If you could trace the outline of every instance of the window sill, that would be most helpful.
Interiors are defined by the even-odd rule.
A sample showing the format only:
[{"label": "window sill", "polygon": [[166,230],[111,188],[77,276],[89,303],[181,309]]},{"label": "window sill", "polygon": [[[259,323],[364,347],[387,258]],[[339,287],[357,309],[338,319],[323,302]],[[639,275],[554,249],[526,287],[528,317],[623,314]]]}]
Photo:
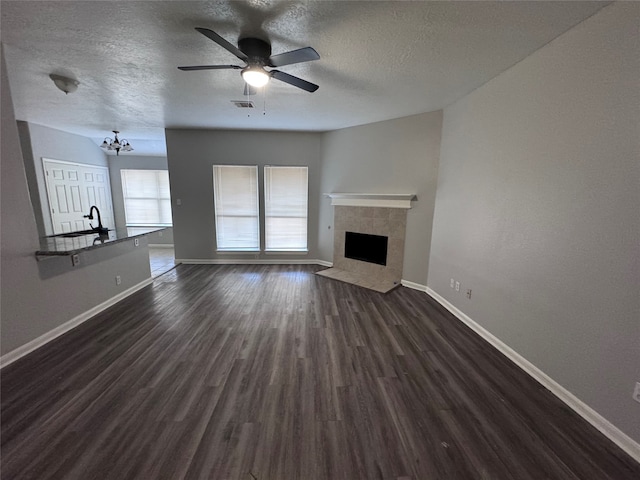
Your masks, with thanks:
[{"label": "window sill", "polygon": [[306,255],[309,253],[307,249],[303,250],[266,250],[264,253],[267,255]]},{"label": "window sill", "polygon": [[128,224],[127,223],[126,228],[171,228],[173,224],[143,224],[145,225],[139,224]]},{"label": "window sill", "polygon": [[263,254],[267,255],[308,255],[309,251],[307,249],[303,250],[267,250],[263,251],[259,249],[243,249],[241,250],[216,250],[216,253],[222,255],[226,255],[247,254],[252,255],[265,253]]},{"label": "window sill", "polygon": [[217,255],[218,254],[223,254],[221,255],[228,254],[232,255],[239,254],[249,254],[253,255],[261,253],[262,252],[258,249],[251,249],[233,250],[228,249],[224,250],[216,250]]}]

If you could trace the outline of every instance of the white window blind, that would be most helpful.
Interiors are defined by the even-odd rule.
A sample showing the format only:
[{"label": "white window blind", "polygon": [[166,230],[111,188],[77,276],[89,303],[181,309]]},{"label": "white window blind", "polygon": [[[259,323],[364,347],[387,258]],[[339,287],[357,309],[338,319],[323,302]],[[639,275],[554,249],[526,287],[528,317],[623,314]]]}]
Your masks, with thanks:
[{"label": "white window blind", "polygon": [[213,171],[217,251],[232,251],[260,250],[258,191],[258,171],[257,166],[231,166],[213,165]]},{"label": "white window blind", "polygon": [[266,166],[264,170],[265,222],[265,249],[275,251],[307,251],[308,185],[308,167],[284,167]]},{"label": "white window blind", "polygon": [[171,205],[168,170],[144,170],[122,169],[121,174],[126,223],[127,227],[168,226],[172,226]]}]

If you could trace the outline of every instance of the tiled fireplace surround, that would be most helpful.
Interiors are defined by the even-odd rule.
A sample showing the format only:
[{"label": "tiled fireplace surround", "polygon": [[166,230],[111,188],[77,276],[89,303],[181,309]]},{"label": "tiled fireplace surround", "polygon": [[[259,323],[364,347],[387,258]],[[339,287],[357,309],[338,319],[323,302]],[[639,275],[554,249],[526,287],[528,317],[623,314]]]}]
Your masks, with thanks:
[{"label": "tiled fireplace surround", "polygon": [[[346,206],[334,205],[334,243],[333,268],[318,272],[319,275],[350,283],[385,293],[400,285],[402,276],[407,213],[407,208],[394,208],[374,206]],[[347,231],[388,237],[387,264],[383,265],[345,258],[345,235]]]}]

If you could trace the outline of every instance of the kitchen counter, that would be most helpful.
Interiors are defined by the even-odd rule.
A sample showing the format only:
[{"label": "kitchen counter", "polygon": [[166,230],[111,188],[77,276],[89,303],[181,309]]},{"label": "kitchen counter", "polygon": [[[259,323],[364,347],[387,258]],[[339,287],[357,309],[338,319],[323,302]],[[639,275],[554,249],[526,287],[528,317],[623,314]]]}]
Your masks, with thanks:
[{"label": "kitchen counter", "polygon": [[107,234],[103,235],[99,235],[96,233],[91,233],[69,238],[59,235],[42,237],[40,241],[40,249],[35,253],[38,260],[43,260],[50,257],[69,256],[74,255],[80,252],[100,248],[104,246],[122,242],[151,233],[164,230],[168,227],[164,227],[143,229],[136,227],[135,233],[130,234],[127,229],[109,230]]}]

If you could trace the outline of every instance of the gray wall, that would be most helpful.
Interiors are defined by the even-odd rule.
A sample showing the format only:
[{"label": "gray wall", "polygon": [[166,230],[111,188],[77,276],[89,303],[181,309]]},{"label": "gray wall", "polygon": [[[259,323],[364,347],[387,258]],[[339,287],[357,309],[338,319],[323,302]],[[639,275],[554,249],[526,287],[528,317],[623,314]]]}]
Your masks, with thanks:
[{"label": "gray wall", "polygon": [[[614,3],[445,110],[440,165],[428,285],[637,441],[640,441],[640,407],[631,397],[635,382],[640,381],[640,181],[639,112],[640,46],[639,41],[640,5]],[[452,276],[463,284],[459,294],[448,286]],[[464,290],[473,289],[472,299],[465,299]]]},{"label": "gray wall", "polygon": [[[259,165],[260,211],[262,217],[263,165],[292,165],[309,167],[309,229],[308,234],[309,252],[307,256],[259,254],[260,259],[274,260],[281,258],[285,260],[302,259],[312,260],[318,258],[317,238],[321,134],[317,133],[166,129],[166,137],[172,200],[175,254],[177,259],[194,259],[203,260],[219,258],[227,260],[234,258],[254,258],[254,253],[249,256],[240,254],[216,254],[212,164],[225,164]],[[261,234],[264,239],[264,221],[261,221]],[[177,207],[176,199],[181,199],[182,205]]]},{"label": "gray wall", "polygon": [[42,162],[42,158],[102,166],[108,166],[107,157],[103,150],[90,139],[44,126],[20,121],[18,126],[28,182],[38,230],[41,236],[53,234],[53,229],[47,196],[45,176]]},{"label": "gray wall", "polygon": [[[81,255],[81,266],[72,268],[69,257],[37,262],[34,253],[40,247],[34,212],[31,204],[18,132],[12,104],[4,57],[2,53],[1,66],[1,156],[0,167],[2,214],[0,218],[1,253],[0,278],[2,287],[0,291],[1,329],[0,355],[4,355],[96,306],[124,290],[150,277],[148,250],[144,245],[135,249],[124,243],[90,252]],[[122,284],[116,287],[114,279],[115,275],[122,275]]]},{"label": "gray wall", "polygon": [[[403,279],[426,285],[428,273],[432,223],[436,191],[442,120],[442,111],[428,113],[330,132],[323,136],[321,193],[414,193],[418,197],[408,212],[403,274]],[[319,247],[321,260],[333,261],[333,229],[333,209],[329,198],[322,197],[320,206]]]},{"label": "gray wall", "polygon": [[[121,156],[109,156],[108,160],[114,216],[116,228],[122,229],[126,228],[126,223],[122,187],[121,174],[121,170],[126,169],[151,170],[168,170],[168,163],[166,157],[147,156],[138,156],[126,154]],[[172,229],[170,228],[158,234],[150,234],[148,239],[150,244],[173,244],[173,236]]]}]

